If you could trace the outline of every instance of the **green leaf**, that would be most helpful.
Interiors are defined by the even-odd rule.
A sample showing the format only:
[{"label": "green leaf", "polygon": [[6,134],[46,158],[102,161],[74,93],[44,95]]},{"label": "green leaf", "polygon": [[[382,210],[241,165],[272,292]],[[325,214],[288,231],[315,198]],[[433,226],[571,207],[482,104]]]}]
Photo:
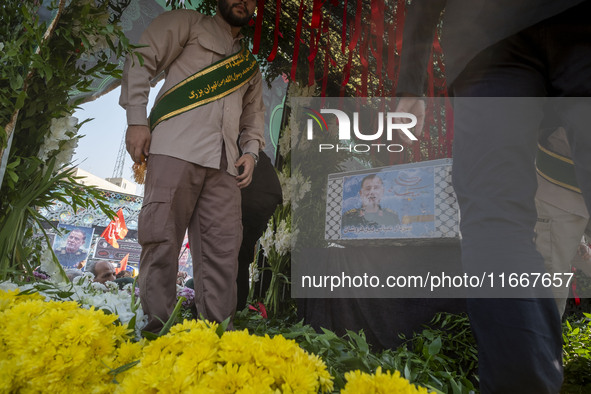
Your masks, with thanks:
[{"label": "green leaf", "polygon": [[360,351],[364,353],[368,353],[369,351],[369,346],[366,341],[366,340],[356,333],[352,331],[348,330],[347,329],[347,334],[354,340]]},{"label": "green leaf", "polygon": [[22,92],[19,92],[15,105],[15,110],[20,110],[24,105],[25,100],[27,96],[27,95],[25,91],[20,91]]},{"label": "green leaf", "polygon": [[430,344],[428,348],[428,351],[431,356],[437,355],[440,352],[442,345],[441,337],[439,336],[432,342]]},{"label": "green leaf", "polygon": [[13,90],[19,90],[23,87],[24,83],[23,77],[21,75],[17,75],[16,78],[10,80],[10,85]]},{"label": "green leaf", "polygon": [[179,298],[175,307],[170,317],[164,325],[160,332],[159,331],[158,336],[162,336],[167,334],[172,326],[176,323],[176,321],[181,309],[182,302],[183,302],[187,299],[184,297],[179,297]]},{"label": "green leaf", "polygon": [[59,292],[55,293],[59,298],[66,299],[70,297],[74,294],[74,292],[66,291],[57,291]]},{"label": "green leaf", "polygon": [[15,183],[17,183],[19,179],[18,175],[13,171],[7,171],[6,174],[10,176],[11,180]]},{"label": "green leaf", "polygon": [[411,378],[411,371],[408,360],[404,368],[404,377],[408,380],[412,379]]},{"label": "green leaf", "polygon": [[140,363],[140,360],[136,360],[136,361],[131,362],[119,367],[115,369],[111,369],[109,372],[109,374],[115,376],[130,369],[136,365]]},{"label": "green leaf", "polygon": [[134,315],[130,320],[128,323],[127,328],[132,331],[135,331],[135,327],[137,315],[135,313]]},{"label": "green leaf", "polygon": [[226,331],[230,321],[230,317],[229,317],[226,319],[221,323],[220,323],[216,329],[216,334],[221,338],[225,331]]},{"label": "green leaf", "polygon": [[439,390],[431,385],[427,384],[423,385],[431,391],[429,392],[433,392],[437,394],[446,394],[446,393],[440,390]]},{"label": "green leaf", "polygon": [[159,335],[152,332],[146,331],[142,331],[141,333],[143,338],[144,338],[151,341],[156,339],[160,336]]},{"label": "green leaf", "polygon": [[460,386],[452,379],[450,381],[451,387],[452,385],[453,394],[462,394],[462,390]]}]

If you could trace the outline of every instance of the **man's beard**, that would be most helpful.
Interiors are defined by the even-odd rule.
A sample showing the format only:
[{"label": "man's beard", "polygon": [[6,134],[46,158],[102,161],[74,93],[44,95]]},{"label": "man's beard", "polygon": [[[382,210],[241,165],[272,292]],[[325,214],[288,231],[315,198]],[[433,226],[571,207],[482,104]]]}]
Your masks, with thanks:
[{"label": "man's beard", "polygon": [[227,23],[234,27],[241,27],[245,25],[249,22],[252,17],[252,15],[241,17],[236,16],[232,12],[233,5],[231,3],[232,0],[218,0],[218,7],[223,18]]}]

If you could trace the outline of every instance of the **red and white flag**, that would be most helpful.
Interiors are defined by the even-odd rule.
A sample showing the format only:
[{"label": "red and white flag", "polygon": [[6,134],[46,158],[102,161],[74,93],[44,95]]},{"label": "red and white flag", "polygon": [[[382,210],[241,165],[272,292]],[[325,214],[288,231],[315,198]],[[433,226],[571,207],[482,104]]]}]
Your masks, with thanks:
[{"label": "red and white flag", "polygon": [[124,239],[128,232],[125,222],[123,214],[121,207],[113,219],[105,229],[101,235],[105,240],[115,248],[119,248],[117,240],[121,240]]}]

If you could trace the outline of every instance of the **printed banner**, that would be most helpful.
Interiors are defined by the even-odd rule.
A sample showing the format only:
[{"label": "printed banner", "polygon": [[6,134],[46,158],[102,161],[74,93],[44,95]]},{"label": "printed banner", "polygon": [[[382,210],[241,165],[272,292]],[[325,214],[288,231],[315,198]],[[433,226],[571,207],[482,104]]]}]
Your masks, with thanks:
[{"label": "printed banner", "polygon": [[111,260],[115,262],[119,262],[129,253],[128,263],[136,265],[139,264],[141,251],[141,246],[135,241],[126,240],[118,241],[119,248],[115,248],[108,243],[104,238],[100,238],[97,243],[93,258],[98,259]]}]

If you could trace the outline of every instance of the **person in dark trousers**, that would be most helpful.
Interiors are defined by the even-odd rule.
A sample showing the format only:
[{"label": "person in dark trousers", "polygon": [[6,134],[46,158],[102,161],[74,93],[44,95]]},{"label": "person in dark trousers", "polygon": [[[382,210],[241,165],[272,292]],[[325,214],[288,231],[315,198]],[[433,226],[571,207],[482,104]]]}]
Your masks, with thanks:
[{"label": "person in dark trousers", "polygon": [[[266,229],[268,222],[278,205],[282,203],[282,189],[276,171],[270,159],[264,152],[260,152],[259,162],[253,173],[252,183],[242,190],[242,214],[243,238],[239,253],[239,263],[237,281],[237,310],[243,309],[246,305],[249,289],[249,265],[254,261],[256,244]],[[261,286],[265,287],[264,278]],[[263,278],[270,276],[263,274]]]},{"label": "person in dark trousers", "polygon": [[[423,95],[432,44],[442,10],[441,44],[444,54],[446,78],[454,108],[454,138],[452,179],[460,207],[462,242],[462,262],[466,273],[477,275],[488,273],[511,275],[545,272],[543,260],[533,242],[536,213],[534,201],[537,186],[534,162],[538,135],[549,102],[553,103],[568,134],[576,169],[576,176],[588,209],[591,205],[591,139],[589,128],[591,81],[591,2],[579,0],[414,0],[407,8],[397,93],[401,98],[396,111],[424,116],[424,102],[416,96]],[[562,349],[560,318],[550,289],[538,286],[498,290],[485,296],[467,298],[468,313],[479,350],[480,389],[482,393],[559,393],[562,381]],[[547,101],[543,97],[578,98],[573,100]]]}]

